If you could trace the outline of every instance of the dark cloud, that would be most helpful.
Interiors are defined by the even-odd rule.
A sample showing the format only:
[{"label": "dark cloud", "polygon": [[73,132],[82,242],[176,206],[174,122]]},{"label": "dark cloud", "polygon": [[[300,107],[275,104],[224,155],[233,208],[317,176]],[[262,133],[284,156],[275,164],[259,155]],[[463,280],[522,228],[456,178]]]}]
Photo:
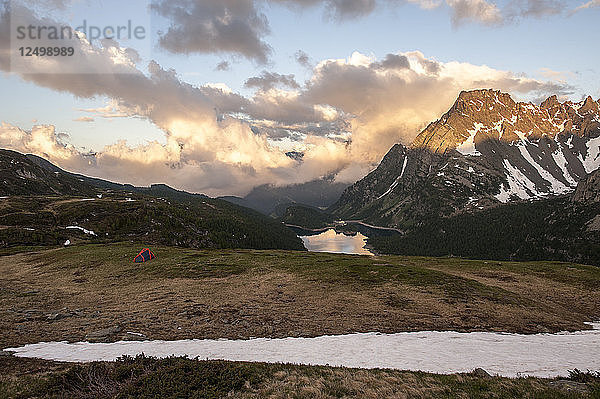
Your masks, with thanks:
[{"label": "dark cloud", "polygon": [[293,74],[287,75],[283,75],[278,73],[263,71],[261,75],[257,77],[253,77],[246,80],[245,86],[249,88],[257,88],[260,90],[266,91],[272,88],[277,87],[287,87],[296,89],[301,86],[297,83]]},{"label": "dark cloud", "polygon": [[298,50],[294,55],[296,62],[302,66],[306,68],[310,68],[312,67],[312,63],[310,58],[308,54],[302,50]]},{"label": "dark cloud", "polygon": [[271,52],[270,46],[263,40],[264,36],[270,32],[269,25],[265,15],[257,10],[254,0],[155,0],[151,7],[158,14],[170,20],[171,24],[167,32],[161,35],[159,39],[160,46],[173,53],[187,54],[194,53],[230,53],[239,54],[249,59],[262,64],[266,63]]},{"label": "dark cloud", "polygon": [[361,17],[370,14],[375,8],[377,4],[375,0],[330,0],[326,2],[326,6],[333,17],[339,20]]},{"label": "dark cloud", "polygon": [[376,68],[385,69],[405,69],[410,68],[410,64],[408,59],[406,56],[394,54],[387,54],[384,59],[380,62],[375,63],[372,65]]},{"label": "dark cloud", "polygon": [[221,71],[226,71],[230,70],[231,66],[229,62],[227,61],[223,61],[219,63],[218,63],[214,70]]},{"label": "dark cloud", "polygon": [[[378,4],[377,0],[265,0],[268,2],[281,4],[293,9],[299,9],[316,6],[324,6],[327,14],[330,17],[337,20],[343,20],[356,18],[368,15],[374,11]],[[380,0],[379,2],[384,2],[390,0]]]}]

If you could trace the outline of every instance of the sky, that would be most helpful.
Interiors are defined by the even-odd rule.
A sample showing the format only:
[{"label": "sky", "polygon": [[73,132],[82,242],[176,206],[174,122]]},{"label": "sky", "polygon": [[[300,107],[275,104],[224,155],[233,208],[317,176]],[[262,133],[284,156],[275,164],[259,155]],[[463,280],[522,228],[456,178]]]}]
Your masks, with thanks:
[{"label": "sky", "polygon": [[[0,147],[39,155],[68,170],[136,185],[166,183],[176,188],[213,195],[244,195],[256,185],[301,183],[334,174],[337,181],[354,182],[373,169],[394,143],[409,145],[421,129],[444,114],[462,89],[492,88],[510,93],[516,100],[537,103],[554,93],[564,100],[579,101],[586,96],[600,97],[598,37],[600,0],[154,0],[125,2],[112,0],[0,0]],[[17,36],[18,26],[81,26],[105,28],[130,24],[144,29],[144,37],[94,38],[91,29],[66,41]],[[23,57],[18,53],[21,46],[57,46],[74,48],[73,57]],[[302,158],[286,156],[290,150],[304,154]]]}]

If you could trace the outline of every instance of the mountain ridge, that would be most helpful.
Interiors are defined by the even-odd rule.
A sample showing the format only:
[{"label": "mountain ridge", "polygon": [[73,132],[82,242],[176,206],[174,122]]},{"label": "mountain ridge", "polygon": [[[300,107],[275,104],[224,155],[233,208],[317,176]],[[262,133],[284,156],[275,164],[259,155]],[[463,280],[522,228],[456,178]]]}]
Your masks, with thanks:
[{"label": "mountain ridge", "polygon": [[485,209],[514,201],[549,197],[571,193],[575,190],[577,183],[600,166],[600,104],[589,97],[578,103],[568,101],[560,103],[554,95],[538,106],[528,103],[516,103],[508,94],[486,89],[461,93],[455,103],[441,118],[427,126],[408,147],[398,143],[393,146],[376,169],[347,189],[329,211],[341,219],[359,219],[381,225],[406,229],[432,218],[451,216],[461,212]]},{"label": "mountain ridge", "polygon": [[200,194],[193,194],[177,190],[163,184],[158,184],[147,187],[135,187],[66,172],[42,158],[0,148],[0,242],[0,248],[20,246],[57,246],[88,242],[100,243],[126,241],[138,241],[153,245],[157,244],[196,248],[240,248],[305,250],[301,240],[290,230],[276,221],[253,210]]}]

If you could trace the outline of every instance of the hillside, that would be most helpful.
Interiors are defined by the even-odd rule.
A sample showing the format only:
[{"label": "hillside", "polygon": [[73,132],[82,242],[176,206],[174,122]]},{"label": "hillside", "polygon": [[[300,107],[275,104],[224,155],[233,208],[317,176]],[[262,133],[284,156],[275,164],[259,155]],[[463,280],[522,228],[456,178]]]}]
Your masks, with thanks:
[{"label": "hillside", "polygon": [[44,160],[25,156],[12,151],[0,150],[0,173],[5,181],[0,187],[3,197],[0,201],[0,247],[76,244],[80,242],[108,242],[134,240],[149,244],[159,244],[199,248],[240,248],[305,250],[301,240],[290,230],[281,224],[255,211],[220,200],[176,190],[164,185],[154,185],[148,188],[128,186],[72,174],[64,171]]},{"label": "hillside", "polygon": [[476,259],[515,260],[546,260],[569,261],[600,266],[600,203],[583,203],[573,202],[568,195],[556,198],[529,202],[518,202],[475,212],[462,213],[451,217],[434,219],[410,230],[404,235],[370,238],[368,243],[381,253],[425,256],[446,256],[450,255]]},{"label": "hillside", "polygon": [[377,169],[347,189],[338,202],[328,209],[337,217],[344,219],[359,219],[376,224],[407,229],[431,219],[453,216],[461,212],[485,209],[514,201],[548,197],[570,193],[574,190],[578,182],[600,166],[600,104],[589,97],[580,103],[560,102],[553,96],[538,106],[528,103],[516,103],[506,94],[491,90],[477,90],[470,92],[462,92],[451,109],[438,120],[429,125],[414,141],[410,147],[397,144],[386,155]]},{"label": "hillside", "polygon": [[58,168],[53,169],[40,167],[27,156],[14,151],[0,149],[0,196],[19,195],[79,195],[88,196],[96,194],[98,190],[77,177],[69,175]]},{"label": "hillside", "polygon": [[600,169],[592,173],[583,180],[581,181],[573,195],[573,200],[576,202],[586,203],[591,204],[600,202]]}]

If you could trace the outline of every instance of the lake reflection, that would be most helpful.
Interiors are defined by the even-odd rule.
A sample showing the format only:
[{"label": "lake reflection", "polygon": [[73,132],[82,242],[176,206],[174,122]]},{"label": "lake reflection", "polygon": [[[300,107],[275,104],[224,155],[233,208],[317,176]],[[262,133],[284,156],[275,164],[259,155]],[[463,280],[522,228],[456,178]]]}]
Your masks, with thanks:
[{"label": "lake reflection", "polygon": [[360,233],[353,236],[348,236],[341,233],[336,233],[335,229],[330,229],[317,235],[307,236],[301,236],[305,246],[310,252],[324,252],[350,254],[373,255],[369,250],[365,248],[367,237]]}]

